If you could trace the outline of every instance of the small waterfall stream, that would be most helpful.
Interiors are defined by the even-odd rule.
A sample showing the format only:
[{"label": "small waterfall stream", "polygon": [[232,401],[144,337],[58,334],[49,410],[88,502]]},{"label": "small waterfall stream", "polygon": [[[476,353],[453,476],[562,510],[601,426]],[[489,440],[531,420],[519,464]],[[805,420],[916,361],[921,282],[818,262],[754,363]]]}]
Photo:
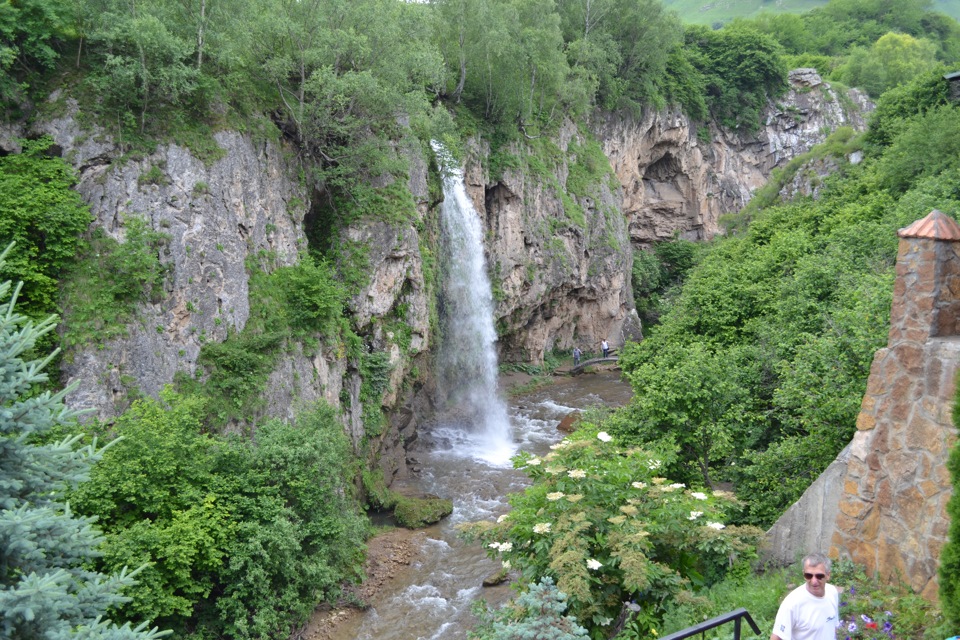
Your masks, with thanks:
[{"label": "small waterfall stream", "polygon": [[441,208],[442,241],[444,253],[443,288],[441,302],[441,315],[443,343],[438,355],[438,384],[446,405],[446,412],[460,421],[460,427],[470,434],[475,454],[493,463],[506,464],[515,451],[507,409],[498,392],[497,383],[498,372],[496,346],[497,337],[493,318],[495,307],[484,254],[483,230],[479,216],[466,192],[462,171],[447,150],[439,142],[432,142],[443,176],[444,199]]}]

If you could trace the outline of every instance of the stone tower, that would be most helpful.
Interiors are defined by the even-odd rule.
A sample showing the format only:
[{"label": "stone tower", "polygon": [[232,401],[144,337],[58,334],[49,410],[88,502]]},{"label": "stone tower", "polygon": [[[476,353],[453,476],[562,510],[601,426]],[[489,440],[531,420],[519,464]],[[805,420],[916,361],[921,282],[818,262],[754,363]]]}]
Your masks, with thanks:
[{"label": "stone tower", "polygon": [[847,451],[846,470],[839,488],[838,509],[828,551],[832,557],[849,557],[884,578],[902,577],[915,591],[932,600],[937,598],[940,549],[946,543],[949,519],[945,509],[952,490],[946,462],[957,433],[950,418],[960,351],[960,225],[937,210],[899,232],[899,244],[888,346],[875,354],[853,441]]}]

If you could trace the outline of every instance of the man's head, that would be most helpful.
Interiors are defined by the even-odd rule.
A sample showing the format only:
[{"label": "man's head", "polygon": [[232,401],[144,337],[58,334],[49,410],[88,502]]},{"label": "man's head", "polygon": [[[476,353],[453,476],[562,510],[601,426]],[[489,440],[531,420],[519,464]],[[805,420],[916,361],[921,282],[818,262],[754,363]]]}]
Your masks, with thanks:
[{"label": "man's head", "polygon": [[820,553],[814,553],[804,557],[802,565],[806,588],[808,592],[817,597],[823,597],[825,594],[825,586],[830,577],[830,571],[832,564],[831,559]]}]

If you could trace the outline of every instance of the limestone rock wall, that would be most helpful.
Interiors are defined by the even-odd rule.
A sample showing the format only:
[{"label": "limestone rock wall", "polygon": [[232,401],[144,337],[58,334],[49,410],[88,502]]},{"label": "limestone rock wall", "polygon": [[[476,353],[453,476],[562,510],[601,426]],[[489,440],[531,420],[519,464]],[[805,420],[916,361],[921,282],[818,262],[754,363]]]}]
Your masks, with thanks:
[{"label": "limestone rock wall", "polygon": [[861,131],[865,126],[865,114],[874,108],[865,95],[855,89],[842,98],[810,68],[790,71],[790,90],[767,109],[765,123],[755,135],[730,132],[711,126],[701,140],[697,127],[678,111],[647,112],[639,119],[608,116],[597,122],[595,128],[623,189],[623,212],[627,219],[631,239],[638,248],[670,238],[676,233],[688,239],[708,239],[721,231],[718,220],[721,215],[739,210],[749,201],[753,191],[765,184],[771,172],[826,139],[824,132],[846,125]]},{"label": "limestone rock wall", "polygon": [[[126,408],[132,391],[154,396],[180,372],[196,376],[198,355],[204,343],[224,341],[230,331],[242,331],[250,316],[248,262],[253,261],[267,271],[297,263],[307,244],[304,227],[312,196],[301,184],[295,151],[278,142],[258,141],[236,132],[225,131],[214,134],[224,156],[208,166],[178,145],[164,145],[144,158],[121,160],[122,150],[102,131],[81,130],[75,118],[77,106],[70,99],[64,117],[36,124],[32,131],[7,131],[8,136],[50,134],[59,150],[79,171],[78,188],[94,214],[93,226],[124,242],[126,217],[139,216],[169,239],[159,258],[168,270],[160,300],[141,303],[125,337],[83,345],[67,354],[62,367],[65,382],[77,385],[66,400],[74,408],[93,408],[97,417],[108,420]],[[388,353],[393,370],[382,404],[389,410],[418,402],[406,381],[415,362],[429,348],[429,295],[424,283],[416,220],[405,224],[359,223],[345,230],[345,239],[369,247],[367,284],[348,305],[369,348]],[[306,347],[292,344],[269,377],[264,414],[255,418],[292,418],[300,408],[321,399],[344,409],[345,428],[357,447],[363,435],[360,373],[335,346]],[[369,445],[369,454],[389,478],[404,471],[405,447],[416,427],[409,410],[405,420],[397,419]],[[403,303],[412,336],[409,348],[401,351],[383,319]],[[412,158],[410,184],[421,217],[427,213],[426,164],[422,158]]]},{"label": "limestone rock wall", "polygon": [[[556,186],[564,189],[569,174],[566,161],[556,169],[556,183],[528,172],[507,169],[497,181],[490,180],[487,149],[477,144],[471,154],[464,173],[468,191],[487,229],[487,255],[496,298],[500,359],[509,362],[541,362],[545,352],[579,345],[584,349],[599,350],[599,342],[606,337],[615,346],[622,345],[626,338],[639,339],[640,331],[630,288],[632,253],[625,220],[620,211],[620,194],[611,190],[608,180],[594,185],[592,197],[573,197],[584,213],[583,224],[569,216]],[[583,142],[572,123],[566,125],[556,142],[565,158],[571,144]]]}]

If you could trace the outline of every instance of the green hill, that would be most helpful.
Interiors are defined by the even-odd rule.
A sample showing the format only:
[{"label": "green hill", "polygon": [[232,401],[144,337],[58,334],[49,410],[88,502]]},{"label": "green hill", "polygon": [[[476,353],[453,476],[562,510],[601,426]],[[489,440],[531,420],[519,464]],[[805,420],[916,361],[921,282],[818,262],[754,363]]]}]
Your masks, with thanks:
[{"label": "green hill", "polygon": [[[746,18],[753,17],[764,11],[776,13],[801,13],[826,4],[827,0],[663,0],[664,5],[678,13],[685,23],[711,25],[725,24],[735,18],[742,17]],[[933,0],[932,6],[934,10],[960,20],[960,0]]]}]

